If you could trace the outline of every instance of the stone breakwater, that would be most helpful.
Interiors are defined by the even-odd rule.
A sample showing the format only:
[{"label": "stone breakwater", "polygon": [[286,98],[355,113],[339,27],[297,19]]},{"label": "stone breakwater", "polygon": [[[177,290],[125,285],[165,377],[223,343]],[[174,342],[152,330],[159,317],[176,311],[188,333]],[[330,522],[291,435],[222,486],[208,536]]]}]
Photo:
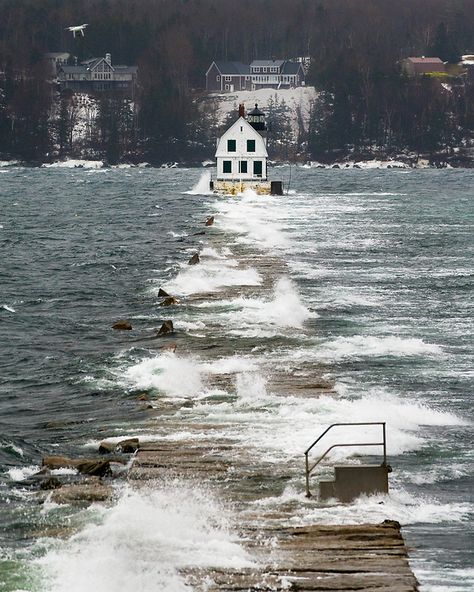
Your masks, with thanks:
[{"label": "stone breakwater", "polygon": [[[190,561],[179,568],[184,581],[195,590],[355,590],[408,592],[418,590],[418,583],[409,566],[407,550],[397,522],[389,520],[379,524],[345,525],[297,524],[295,508],[318,502],[302,500],[279,504],[278,511],[260,503],[275,492],[275,484],[287,483],[298,474],[303,480],[303,462],[299,468],[286,464],[276,465],[230,437],[222,437],[222,426],[208,421],[204,424],[186,422],[188,438],[175,441],[164,438],[150,442],[131,439],[115,442],[103,441],[98,451],[102,456],[97,459],[44,458],[43,464],[46,468],[71,467],[88,476],[84,482],[64,484],[48,481],[48,489],[55,489],[52,499],[59,503],[81,503],[104,501],[114,491],[106,486],[111,477],[125,475],[130,485],[139,490],[172,479],[191,488],[204,484],[238,516],[236,535],[252,559],[253,566],[238,568],[198,567]],[[301,398],[331,392],[332,384],[323,380],[316,369],[311,382],[305,377],[303,385],[292,375],[273,373],[272,384],[276,391],[289,388]],[[282,271],[283,264],[280,258],[266,256],[255,262],[266,286],[269,276]],[[155,337],[172,336],[179,340],[179,348],[187,346],[185,340],[175,333],[172,320],[165,320]],[[173,295],[160,290],[161,306],[172,307],[181,304]],[[167,434],[172,435],[184,427],[181,419],[167,419]],[[133,327],[126,319],[113,324],[113,330],[132,331]],[[128,465],[127,453],[135,454],[129,471],[112,469]],[[189,264],[198,266],[201,261],[197,252]],[[177,347],[175,343],[159,347],[172,348],[173,354]],[[148,401],[148,395],[144,392],[137,400]],[[219,380],[221,385],[229,378],[221,376]]]}]

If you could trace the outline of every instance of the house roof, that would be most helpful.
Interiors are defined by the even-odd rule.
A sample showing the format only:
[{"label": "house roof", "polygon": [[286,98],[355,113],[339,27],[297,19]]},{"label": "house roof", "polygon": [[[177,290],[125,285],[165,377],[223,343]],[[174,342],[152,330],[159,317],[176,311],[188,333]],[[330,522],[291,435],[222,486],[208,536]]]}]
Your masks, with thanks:
[{"label": "house roof", "polygon": [[235,62],[215,61],[214,63],[222,75],[250,75],[250,70],[249,66],[244,64],[240,62]]},{"label": "house roof", "polygon": [[77,66],[61,65],[61,69],[63,72],[68,74],[83,73],[87,72],[87,70],[85,66]]},{"label": "house roof", "polygon": [[283,66],[282,71],[283,75],[284,74],[294,75],[297,74],[300,69],[303,70],[302,64],[296,62],[286,61]]},{"label": "house roof", "polygon": [[102,62],[104,62],[110,67],[115,70],[116,66],[112,66],[110,62],[103,57],[99,57],[101,58],[92,58],[88,60],[82,62],[80,63],[88,69],[93,69],[97,66]]},{"label": "house roof", "polygon": [[225,145],[225,141],[229,135],[232,136],[235,128],[242,126],[246,129],[250,136],[254,137],[258,143],[256,148],[255,156],[268,157],[268,153],[262,135],[243,117],[239,117],[219,138],[215,155],[217,157],[227,156],[227,151],[224,147]]},{"label": "house roof", "polygon": [[415,64],[419,63],[420,64],[442,64],[444,63],[440,58],[436,57],[408,57],[407,60]]},{"label": "house roof", "polygon": [[251,69],[253,67],[276,67],[280,68],[284,63],[284,60],[254,60],[250,65]]},{"label": "house roof", "polygon": [[136,73],[138,70],[138,66],[117,65],[114,65],[113,68],[116,72],[121,73]]}]

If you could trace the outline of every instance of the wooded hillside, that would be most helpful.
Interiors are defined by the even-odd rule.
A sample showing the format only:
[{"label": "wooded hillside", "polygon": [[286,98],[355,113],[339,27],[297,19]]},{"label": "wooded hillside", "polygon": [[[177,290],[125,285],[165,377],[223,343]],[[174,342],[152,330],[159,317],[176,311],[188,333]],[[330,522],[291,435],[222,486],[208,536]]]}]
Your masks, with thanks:
[{"label": "wooded hillside", "polygon": [[[67,107],[52,110],[52,102],[60,99],[52,92],[43,58],[45,51],[67,51],[83,59],[111,52],[115,63],[139,65],[139,85],[135,119],[123,123],[124,108],[111,97],[100,100],[102,128],[96,130],[90,148],[114,161],[134,154],[151,161],[210,156],[214,142],[201,122],[196,100],[203,93],[205,72],[213,59],[248,62],[257,59],[311,56],[312,64],[307,81],[322,93],[314,108],[306,145],[309,157],[324,158],[351,150],[361,151],[410,149],[425,152],[447,151],[470,142],[474,134],[474,84],[458,77],[411,79],[401,76],[398,61],[408,56],[437,56],[454,64],[462,53],[474,53],[474,0],[234,0],[0,0],[0,154],[34,160],[59,150],[66,154],[69,148],[64,140]],[[65,27],[88,23],[84,37],[74,37]]]}]

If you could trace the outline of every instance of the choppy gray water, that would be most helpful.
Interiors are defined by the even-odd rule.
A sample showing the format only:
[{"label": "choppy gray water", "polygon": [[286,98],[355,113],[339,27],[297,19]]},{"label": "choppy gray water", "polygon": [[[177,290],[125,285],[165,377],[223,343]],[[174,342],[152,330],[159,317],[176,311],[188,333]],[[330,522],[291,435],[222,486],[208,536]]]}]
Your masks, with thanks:
[{"label": "choppy gray water", "polygon": [[[233,566],[250,561],[233,534],[234,515],[201,484],[181,488],[172,483],[160,484],[145,496],[117,484],[117,501],[113,506],[79,511],[47,502],[41,505],[22,481],[38,469],[43,454],[87,454],[103,437],[125,434],[186,440],[190,424],[219,425],[219,436],[230,438],[274,463],[299,466],[305,448],[330,422],[387,421],[389,459],[393,469],[390,495],[322,507],[303,498],[303,475],[296,470],[292,479],[265,493],[265,507],[292,503],[295,523],[400,520],[412,551],[412,564],[424,590],[468,591],[474,588],[472,383],[473,171],[431,171],[295,170],[289,196],[264,198],[250,194],[238,199],[200,194],[200,171],[139,169],[83,170],[0,168],[0,520],[2,524],[0,590],[21,590],[185,590],[176,569],[185,564]],[[177,327],[177,354],[161,351],[151,337],[163,318],[170,316]],[[312,397],[301,396],[302,388],[321,374],[335,384],[336,393]],[[157,289],[161,286],[180,297],[183,304],[169,313],[158,307]],[[130,318],[135,330],[125,335],[110,329],[119,318]],[[136,398],[145,390],[156,410],[153,416]],[[204,219],[214,213],[217,223],[202,236]],[[199,250],[202,264],[189,268],[186,260]],[[64,541],[52,535],[66,529],[69,535]],[[288,178],[287,168],[274,171]]]}]

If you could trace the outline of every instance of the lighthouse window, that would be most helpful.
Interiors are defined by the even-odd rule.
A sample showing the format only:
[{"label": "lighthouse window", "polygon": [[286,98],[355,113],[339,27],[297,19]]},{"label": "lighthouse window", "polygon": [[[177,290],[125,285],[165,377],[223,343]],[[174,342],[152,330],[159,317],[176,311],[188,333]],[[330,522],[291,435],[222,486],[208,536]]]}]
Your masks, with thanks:
[{"label": "lighthouse window", "polygon": [[262,176],[262,161],[254,161],[253,166],[253,172],[254,176]]},{"label": "lighthouse window", "polygon": [[255,152],[255,140],[247,140],[247,152]]},{"label": "lighthouse window", "polygon": [[232,163],[233,162],[224,160],[223,163],[223,173],[231,173],[232,171]]},{"label": "lighthouse window", "polygon": [[240,173],[247,173],[247,161],[240,161],[239,163],[239,167]]},{"label": "lighthouse window", "polygon": [[230,152],[236,152],[236,140],[230,139],[227,142],[227,151]]}]

